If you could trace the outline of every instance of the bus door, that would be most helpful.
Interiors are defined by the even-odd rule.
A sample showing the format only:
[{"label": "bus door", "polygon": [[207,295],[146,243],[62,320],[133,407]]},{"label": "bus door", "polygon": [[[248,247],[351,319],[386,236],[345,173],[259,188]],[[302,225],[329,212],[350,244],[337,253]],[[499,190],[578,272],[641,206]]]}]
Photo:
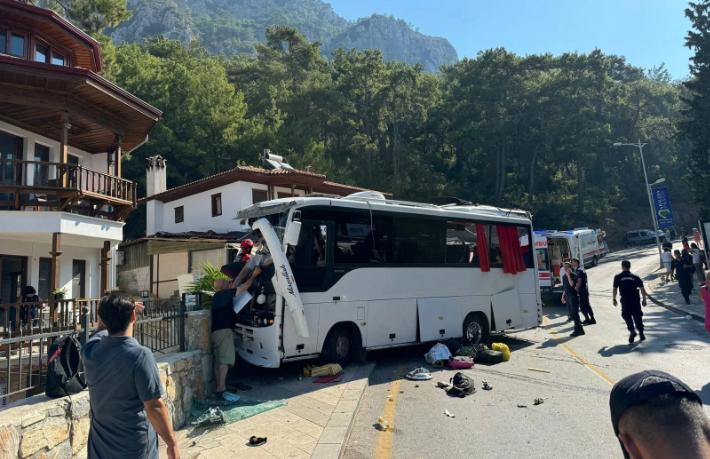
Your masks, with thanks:
[{"label": "bus door", "polygon": [[[334,223],[304,219],[301,222],[301,230],[299,234],[298,245],[289,249],[288,257],[296,283],[304,301],[304,313],[311,332],[308,337],[299,336],[296,332],[294,318],[286,312],[283,318],[283,350],[286,358],[317,353],[319,314],[321,306],[328,307],[332,304],[325,299],[321,293],[328,289],[332,278],[333,255],[332,234]],[[320,304],[324,300],[328,304]]]}]

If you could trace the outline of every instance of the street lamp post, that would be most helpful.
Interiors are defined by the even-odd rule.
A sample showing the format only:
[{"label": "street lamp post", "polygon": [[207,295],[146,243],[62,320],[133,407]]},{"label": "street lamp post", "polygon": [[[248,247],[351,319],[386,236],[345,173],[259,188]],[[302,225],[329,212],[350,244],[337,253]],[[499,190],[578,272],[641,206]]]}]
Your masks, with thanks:
[{"label": "street lamp post", "polygon": [[[646,189],[650,207],[654,229],[657,247],[659,255],[659,261],[662,267],[661,256],[662,252],[659,234],[659,230],[652,198],[651,193],[651,184],[649,184],[648,179],[643,152],[643,147],[647,145],[647,143],[641,143],[639,139],[636,143],[628,143],[614,142],[613,147],[630,146],[637,147],[639,151],[644,175],[644,182]],[[661,183],[658,181],[653,184]]]}]

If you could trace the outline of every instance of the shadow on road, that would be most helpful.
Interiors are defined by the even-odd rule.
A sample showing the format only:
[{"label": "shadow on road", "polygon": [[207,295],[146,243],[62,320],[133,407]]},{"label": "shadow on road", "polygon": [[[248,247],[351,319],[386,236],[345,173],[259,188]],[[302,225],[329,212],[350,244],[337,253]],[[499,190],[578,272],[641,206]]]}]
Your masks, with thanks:
[{"label": "shadow on road", "polygon": [[610,357],[616,355],[621,355],[633,353],[637,347],[640,343],[640,341],[636,341],[635,343],[631,344],[618,344],[610,347],[608,346],[604,346],[599,349],[598,353],[603,357]]}]

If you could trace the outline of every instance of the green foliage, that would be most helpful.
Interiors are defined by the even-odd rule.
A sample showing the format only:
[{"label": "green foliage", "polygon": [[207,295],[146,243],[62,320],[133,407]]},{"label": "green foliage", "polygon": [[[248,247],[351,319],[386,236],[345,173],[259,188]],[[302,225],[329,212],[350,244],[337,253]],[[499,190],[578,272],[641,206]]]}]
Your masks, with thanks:
[{"label": "green foliage", "polygon": [[38,0],[37,5],[45,8],[49,8],[54,10],[66,17],[81,29],[86,32],[92,35],[100,34],[105,28],[114,27],[131,17],[131,11],[128,10],[127,0]]},{"label": "green foliage", "polygon": [[[662,67],[646,72],[627,64],[623,58],[603,53],[519,56],[503,49],[488,50],[443,69],[440,75],[428,74],[422,67],[386,61],[379,50],[338,50],[330,61],[323,58],[319,46],[289,27],[271,27],[253,56],[212,57],[201,47],[161,38],[138,45],[117,46],[106,76],[164,111],[164,119],[152,130],[150,141],[126,160],[125,175],[142,183],[146,156],[160,153],[169,159],[168,186],[175,186],[234,166],[238,163],[257,164],[257,154],[265,147],[285,155],[296,168],[310,166],[334,180],[393,193],[398,198],[424,201],[447,194],[481,203],[526,208],[534,213],[536,227],[604,226],[612,236],[635,227],[650,227],[640,159],[633,149],[612,149],[613,142],[641,139],[649,144],[645,152],[651,182],[663,176],[670,188],[680,226],[691,226],[696,213],[684,198],[690,193],[684,180],[689,147],[678,134],[683,87],[671,81]],[[140,213],[134,213],[126,229],[130,238],[140,234],[144,227]]]},{"label": "green foliage", "polygon": [[689,180],[693,195],[705,218],[710,217],[710,147],[710,132],[708,128],[710,124],[710,0],[691,2],[685,12],[692,24],[693,30],[689,31],[686,40],[686,45],[696,53],[691,60],[691,79],[684,84],[690,94],[685,98],[689,108],[685,111],[686,119],[683,125],[683,132],[692,143],[688,162]]},{"label": "green foliage", "polygon": [[195,294],[202,294],[203,307],[209,308],[212,302],[212,298],[215,293],[214,285],[217,280],[230,280],[227,276],[220,271],[220,269],[208,262],[202,265],[200,275],[195,282],[188,285],[188,293]]}]

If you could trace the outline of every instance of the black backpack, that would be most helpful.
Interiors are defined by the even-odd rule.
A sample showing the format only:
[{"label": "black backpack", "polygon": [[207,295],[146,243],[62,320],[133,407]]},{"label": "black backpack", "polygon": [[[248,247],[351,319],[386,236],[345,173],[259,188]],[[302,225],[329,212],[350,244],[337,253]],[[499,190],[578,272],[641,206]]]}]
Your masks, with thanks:
[{"label": "black backpack", "polygon": [[78,393],[85,389],[86,385],[81,350],[81,346],[76,333],[60,336],[50,347],[48,355],[48,360],[46,384],[46,388],[45,392],[48,397],[56,398]]},{"label": "black backpack", "polygon": [[457,372],[451,380],[452,387],[447,390],[447,394],[450,396],[463,398],[474,393],[476,389],[475,389],[473,380],[461,372]]}]

